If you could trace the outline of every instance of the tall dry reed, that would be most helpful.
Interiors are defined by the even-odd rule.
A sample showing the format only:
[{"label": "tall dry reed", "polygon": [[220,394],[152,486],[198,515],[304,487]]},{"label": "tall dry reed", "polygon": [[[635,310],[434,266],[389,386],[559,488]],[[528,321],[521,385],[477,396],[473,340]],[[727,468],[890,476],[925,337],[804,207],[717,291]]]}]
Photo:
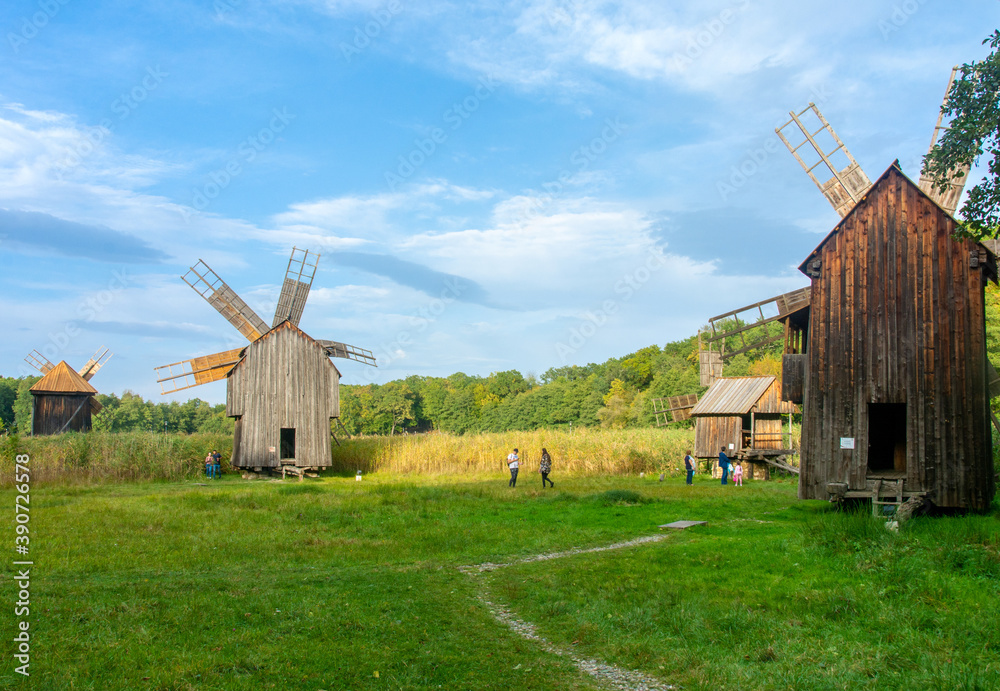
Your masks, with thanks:
[{"label": "tall dry reed", "polygon": [[553,473],[588,474],[682,473],[684,453],[693,444],[693,430],[651,429],[610,430],[582,428],[573,431],[541,430],[522,432],[485,433],[461,436],[444,433],[350,439],[333,450],[334,470],[341,472],[388,472],[396,474],[464,474],[506,471],[506,456],[515,447],[519,448],[524,471],[536,471],[542,448],[546,448],[553,459]]},{"label": "tall dry reed", "polygon": [[32,483],[47,484],[107,483],[153,480],[176,480],[202,476],[204,472],[204,458],[211,449],[217,449],[223,457],[223,471],[227,469],[233,441],[230,434],[170,434],[143,432],[89,432],[25,438],[7,437],[0,444],[0,486],[9,487],[13,481],[16,454],[29,454]]}]

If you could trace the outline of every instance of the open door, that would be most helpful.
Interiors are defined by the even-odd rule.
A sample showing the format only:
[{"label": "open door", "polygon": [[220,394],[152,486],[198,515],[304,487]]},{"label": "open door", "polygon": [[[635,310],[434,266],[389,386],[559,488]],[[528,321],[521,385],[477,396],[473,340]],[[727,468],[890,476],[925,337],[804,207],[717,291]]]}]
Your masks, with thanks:
[{"label": "open door", "polygon": [[868,477],[899,478],[906,476],[906,404],[898,403],[869,403],[868,408]]},{"label": "open door", "polygon": [[295,428],[281,428],[280,433],[280,460],[294,460],[296,456],[296,451]]}]

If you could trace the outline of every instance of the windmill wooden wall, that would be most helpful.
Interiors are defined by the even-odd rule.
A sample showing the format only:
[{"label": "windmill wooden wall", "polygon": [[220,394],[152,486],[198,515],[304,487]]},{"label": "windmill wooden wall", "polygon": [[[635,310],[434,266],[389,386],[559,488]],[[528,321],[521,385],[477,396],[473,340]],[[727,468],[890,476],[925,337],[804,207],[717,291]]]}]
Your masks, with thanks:
[{"label": "windmill wooden wall", "polygon": [[[865,197],[822,242],[799,268],[812,278],[806,359],[799,497],[809,499],[828,499],[828,483],[845,483],[850,491],[865,491],[877,475],[903,477],[907,492],[926,492],[938,506],[986,509],[995,495],[986,378],[984,288],[987,280],[996,276],[995,258],[976,242],[952,238],[957,223],[899,170],[897,162],[882,175]],[[841,439],[853,439],[854,449],[843,449]]]},{"label": "windmill wooden wall", "polygon": [[292,462],[281,458],[282,428],[295,430],[294,465],[301,467],[327,467],[332,464],[330,423],[332,418],[339,417],[339,373],[320,344],[290,323],[286,321],[249,345],[243,358],[228,375],[227,398],[227,415],[236,418],[232,463],[234,467],[249,468],[277,467]]}]

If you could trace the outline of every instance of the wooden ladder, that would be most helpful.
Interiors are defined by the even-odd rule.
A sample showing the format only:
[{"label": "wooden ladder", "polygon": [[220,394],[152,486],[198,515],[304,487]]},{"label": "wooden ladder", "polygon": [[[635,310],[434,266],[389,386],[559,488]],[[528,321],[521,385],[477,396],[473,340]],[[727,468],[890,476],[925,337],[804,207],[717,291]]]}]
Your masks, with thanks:
[{"label": "wooden ladder", "polygon": [[903,490],[904,478],[896,480],[889,480],[885,481],[887,486],[894,483],[894,495],[890,501],[884,501],[881,499],[883,480],[879,479],[875,481],[875,485],[872,494],[872,506],[873,516],[880,517],[879,506],[892,505],[898,509],[903,502]]}]

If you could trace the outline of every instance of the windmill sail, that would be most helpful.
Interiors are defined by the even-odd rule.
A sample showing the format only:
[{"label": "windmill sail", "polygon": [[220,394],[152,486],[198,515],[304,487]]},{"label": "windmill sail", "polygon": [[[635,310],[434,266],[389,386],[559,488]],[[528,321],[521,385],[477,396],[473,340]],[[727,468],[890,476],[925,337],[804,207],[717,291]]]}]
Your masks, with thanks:
[{"label": "windmill sail", "polygon": [[375,358],[372,351],[341,343],[327,340],[319,340],[318,342],[326,351],[328,356],[353,360],[377,367]]},{"label": "windmill sail", "polygon": [[54,368],[54,364],[49,361],[46,357],[36,350],[32,350],[24,359],[27,363],[31,365],[41,372],[43,375],[46,374]]},{"label": "windmill sail", "polygon": [[[790,112],[791,119],[775,131],[786,146],[841,217],[845,216],[864,195],[871,186],[871,182],[860,166],[820,112],[814,103],[810,103],[807,107],[798,113]],[[800,143],[793,145],[782,131],[794,122],[804,137]],[[799,152],[808,143],[818,156],[818,160],[810,165]],[[820,128],[813,130],[802,120],[810,111],[820,123]],[[836,145],[831,148],[822,142],[828,138]],[[834,159],[848,162],[844,167]],[[818,167],[821,177],[814,172]]]},{"label": "windmill sail", "polygon": [[269,329],[265,323],[204,261],[200,261],[181,278],[187,283],[232,324],[251,342],[256,340]]},{"label": "windmill sail", "polygon": [[[723,361],[735,356],[779,341],[785,338],[783,334],[770,336],[765,332],[762,337],[747,343],[746,336],[748,332],[775,321],[779,320],[792,313],[809,306],[811,297],[811,287],[806,287],[715,316],[708,320],[712,335],[707,338],[708,345],[733,336],[740,336],[741,348],[719,355]],[[724,331],[723,322],[727,323]]]},{"label": "windmill sail", "polygon": [[279,299],[272,324],[272,329],[285,320],[290,321],[293,325],[298,326],[317,268],[320,255],[293,247]]},{"label": "windmill sail", "polygon": [[232,367],[240,361],[243,348],[238,348],[232,350],[199,357],[168,365],[155,368],[158,377],[157,382],[161,384],[161,393],[165,394],[224,379]]},{"label": "windmill sail", "polygon": [[95,355],[86,362],[78,373],[88,382],[107,362],[113,354],[109,352],[108,348],[102,346],[95,354]]},{"label": "windmill sail", "polygon": [[[933,180],[926,173],[922,173],[918,184],[919,188],[947,212],[953,215],[961,198],[971,164],[967,164],[954,170],[951,179],[944,190],[934,184]],[[943,103],[933,132],[928,154],[932,152],[940,137],[949,127],[942,125],[944,114],[944,104],[946,103],[953,84],[958,67],[954,67],[951,72]]]}]

